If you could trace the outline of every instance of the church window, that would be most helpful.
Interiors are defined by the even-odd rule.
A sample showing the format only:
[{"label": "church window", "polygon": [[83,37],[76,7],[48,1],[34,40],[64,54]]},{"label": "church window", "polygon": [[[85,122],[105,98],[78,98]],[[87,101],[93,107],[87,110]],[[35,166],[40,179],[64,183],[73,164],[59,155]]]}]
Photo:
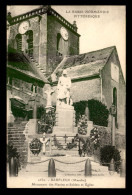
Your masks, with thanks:
[{"label": "church window", "polygon": [[9,76],[5,78],[8,78],[6,79],[6,83],[9,85],[12,85],[12,77]]},{"label": "church window", "polygon": [[22,51],[26,53],[30,56],[33,56],[33,32],[34,31],[30,30],[28,31],[24,34],[23,35],[19,34],[16,35],[17,50],[20,51]]},{"label": "church window", "polygon": [[62,55],[60,47],[60,43],[61,35],[59,32],[57,35],[57,53],[59,56],[63,56]]},{"label": "church window", "polygon": [[31,90],[33,93],[37,93],[38,91],[38,90],[37,86],[36,86],[32,84],[31,86]]},{"label": "church window", "polygon": [[22,35],[21,34],[17,34],[16,37],[17,49],[18,51],[22,51]]},{"label": "church window", "polygon": [[115,122],[116,128],[118,128],[117,117],[117,90],[115,86],[113,89],[113,103],[116,108]]},{"label": "church window", "polygon": [[27,37],[28,49],[27,47],[26,52],[29,56],[33,56],[33,32],[34,31],[30,30],[26,32]]},{"label": "church window", "polygon": [[33,93],[33,83],[31,86],[31,90]]},{"label": "church window", "polygon": [[37,93],[37,86],[35,86],[35,93]]},{"label": "church window", "polygon": [[59,32],[57,35],[57,55],[61,56],[68,55],[68,40],[64,40]]}]

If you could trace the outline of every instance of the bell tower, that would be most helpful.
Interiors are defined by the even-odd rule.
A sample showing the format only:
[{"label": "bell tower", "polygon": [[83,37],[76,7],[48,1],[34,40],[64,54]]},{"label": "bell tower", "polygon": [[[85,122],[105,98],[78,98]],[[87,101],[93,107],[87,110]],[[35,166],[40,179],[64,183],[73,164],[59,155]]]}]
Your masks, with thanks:
[{"label": "bell tower", "polygon": [[40,7],[29,12],[13,17],[9,13],[7,19],[9,23],[10,27],[9,46],[15,49],[20,52],[22,52],[31,59],[42,72],[47,76],[51,74],[62,60],[66,56],[79,54],[79,39],[80,35],[77,32],[77,28],[75,20],[72,24],[70,23],[53,9],[48,5],[41,5]]}]

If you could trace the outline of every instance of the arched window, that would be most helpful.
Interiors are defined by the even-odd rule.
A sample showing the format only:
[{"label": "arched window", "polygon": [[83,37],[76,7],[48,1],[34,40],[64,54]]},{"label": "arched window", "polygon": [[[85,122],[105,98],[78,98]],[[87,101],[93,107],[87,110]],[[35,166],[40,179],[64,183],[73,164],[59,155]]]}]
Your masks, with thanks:
[{"label": "arched window", "polygon": [[31,86],[31,90],[33,93],[33,83]]},{"label": "arched window", "polygon": [[23,35],[19,34],[16,35],[17,50],[20,51],[22,51],[26,53],[30,56],[33,56],[33,32],[34,31],[30,30],[28,31],[24,34]]},{"label": "arched window", "polygon": [[27,37],[28,49],[27,48],[26,52],[29,56],[33,56],[33,32],[34,31],[30,30],[26,32]]},{"label": "arched window", "polygon": [[115,105],[116,109],[115,122],[116,128],[118,128],[117,117],[117,90],[115,86],[113,89],[113,104]]},{"label": "arched window", "polygon": [[35,86],[35,93],[37,93],[37,86]]},{"label": "arched window", "polygon": [[59,56],[63,56],[62,55],[61,51],[62,52],[60,49],[60,44],[61,34],[59,32],[57,35],[57,53]]},{"label": "arched window", "polygon": [[17,49],[18,51],[22,51],[22,35],[21,34],[17,34],[15,38],[16,40],[17,45]]},{"label": "arched window", "polygon": [[57,35],[57,54],[60,56],[68,55],[68,40],[64,40],[59,32]]}]

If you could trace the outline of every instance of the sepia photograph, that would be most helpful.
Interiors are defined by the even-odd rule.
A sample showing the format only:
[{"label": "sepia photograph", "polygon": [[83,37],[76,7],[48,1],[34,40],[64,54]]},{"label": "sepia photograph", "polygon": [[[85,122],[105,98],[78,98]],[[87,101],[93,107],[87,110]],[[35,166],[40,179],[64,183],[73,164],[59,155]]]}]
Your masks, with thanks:
[{"label": "sepia photograph", "polygon": [[6,10],[6,28],[7,36],[6,41],[7,47],[6,86],[7,122],[6,137],[6,166],[7,188],[84,188],[88,189],[95,188],[126,188],[126,5],[30,5],[7,5]]}]

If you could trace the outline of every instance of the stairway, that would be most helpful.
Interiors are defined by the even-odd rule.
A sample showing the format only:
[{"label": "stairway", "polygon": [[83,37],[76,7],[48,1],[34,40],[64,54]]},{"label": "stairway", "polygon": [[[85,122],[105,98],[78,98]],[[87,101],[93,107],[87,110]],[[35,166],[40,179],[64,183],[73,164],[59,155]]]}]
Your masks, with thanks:
[{"label": "stairway", "polygon": [[[86,160],[89,158],[91,160],[92,170],[92,175],[93,177],[102,176],[108,176],[108,177],[113,175],[116,176],[120,176],[115,172],[113,173],[109,172],[108,167],[106,166],[102,166],[98,163],[93,161],[92,157],[75,157],[65,156],[63,157],[53,157],[55,164],[56,173],[56,177],[77,176],[84,176],[85,170],[85,166]],[[34,174],[32,173],[39,175],[40,172],[41,176],[46,177],[48,176],[48,168],[49,160],[52,158],[43,156],[41,159],[41,163],[35,164],[28,164],[26,168],[25,174]]]}]

